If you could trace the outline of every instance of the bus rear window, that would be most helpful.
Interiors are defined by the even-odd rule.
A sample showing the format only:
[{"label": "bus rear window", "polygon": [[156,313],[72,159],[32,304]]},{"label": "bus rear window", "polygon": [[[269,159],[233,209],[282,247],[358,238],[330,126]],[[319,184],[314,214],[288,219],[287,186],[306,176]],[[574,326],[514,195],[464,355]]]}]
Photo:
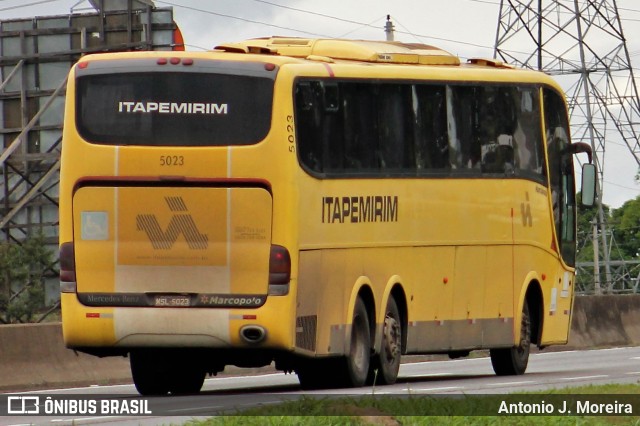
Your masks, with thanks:
[{"label": "bus rear window", "polygon": [[76,120],[79,133],[88,142],[99,144],[153,146],[215,146],[255,144],[265,138],[270,127],[274,83],[272,79],[253,76],[207,73],[139,72],[132,73],[98,74],[82,76],[77,79]]}]

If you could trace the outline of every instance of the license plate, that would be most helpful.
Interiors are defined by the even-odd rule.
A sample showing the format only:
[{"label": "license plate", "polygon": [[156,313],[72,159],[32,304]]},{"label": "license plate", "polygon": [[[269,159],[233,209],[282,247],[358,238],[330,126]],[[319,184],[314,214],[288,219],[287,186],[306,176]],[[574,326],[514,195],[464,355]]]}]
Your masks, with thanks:
[{"label": "license plate", "polygon": [[154,306],[161,307],[189,307],[191,303],[190,302],[190,297],[182,295],[154,295]]}]

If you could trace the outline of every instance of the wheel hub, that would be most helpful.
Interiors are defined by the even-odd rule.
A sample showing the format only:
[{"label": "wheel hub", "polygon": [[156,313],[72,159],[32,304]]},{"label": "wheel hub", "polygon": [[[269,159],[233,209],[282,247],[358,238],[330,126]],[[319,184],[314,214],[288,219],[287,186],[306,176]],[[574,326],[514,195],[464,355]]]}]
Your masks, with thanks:
[{"label": "wheel hub", "polygon": [[385,353],[388,360],[391,360],[399,356],[401,343],[400,340],[401,333],[400,330],[400,326],[396,319],[388,315],[385,318],[384,325],[383,334],[384,332]]}]

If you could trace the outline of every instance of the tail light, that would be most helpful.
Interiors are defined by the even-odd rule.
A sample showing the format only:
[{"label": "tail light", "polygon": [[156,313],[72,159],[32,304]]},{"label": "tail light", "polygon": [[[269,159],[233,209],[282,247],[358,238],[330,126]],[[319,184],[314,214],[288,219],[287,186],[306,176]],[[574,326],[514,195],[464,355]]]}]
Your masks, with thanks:
[{"label": "tail light", "polygon": [[61,243],[59,252],[60,266],[60,280],[61,292],[65,293],[76,292],[76,280],[75,263],[74,246],[73,242]]},{"label": "tail light", "polygon": [[269,295],[286,295],[289,291],[289,284],[291,272],[291,260],[289,252],[285,247],[277,245],[272,245],[271,247],[269,265]]}]

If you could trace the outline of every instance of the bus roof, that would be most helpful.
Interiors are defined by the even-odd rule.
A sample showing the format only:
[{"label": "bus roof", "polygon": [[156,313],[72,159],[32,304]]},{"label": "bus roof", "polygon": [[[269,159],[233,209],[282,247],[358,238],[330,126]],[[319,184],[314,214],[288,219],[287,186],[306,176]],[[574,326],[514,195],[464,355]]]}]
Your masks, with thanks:
[{"label": "bus roof", "polygon": [[272,37],[246,40],[241,42],[219,45],[214,49],[230,52],[268,54],[274,54],[298,58],[321,60],[328,62],[335,60],[347,60],[378,63],[412,64],[427,65],[460,65],[459,58],[439,48],[423,44],[382,41],[351,40],[341,39],[316,39]]},{"label": "bus roof", "polygon": [[[213,51],[195,52],[118,52],[87,55],[78,62],[106,61],[148,58],[154,65],[157,58],[187,58],[198,61],[202,59],[264,62],[288,67],[298,74],[310,75],[308,65],[323,63],[331,68],[331,75],[335,74],[344,77],[400,77],[410,79],[417,79],[500,82],[515,82],[550,85],[562,93],[560,86],[548,75],[542,72],[518,68],[494,59],[473,58],[463,62],[456,56],[439,48],[423,44],[380,41],[337,39],[315,39],[288,37],[265,37],[223,44],[215,47]],[[375,65],[385,66],[363,68],[358,65]],[[401,75],[395,66],[404,67]],[[326,72],[327,67],[319,67],[320,72]]]},{"label": "bus roof", "polygon": [[[213,52],[226,53],[239,53],[254,58],[261,56],[262,60],[282,64],[300,64],[308,61],[317,63],[323,62],[340,67],[342,76],[360,76],[363,70],[355,71],[350,66],[358,64],[403,65],[417,65],[416,69],[405,68],[404,77],[426,78],[425,70],[431,68],[430,79],[456,80],[501,81],[536,83],[542,83],[553,87],[562,93],[562,89],[552,78],[543,72],[519,68],[496,59],[472,58],[462,63],[458,57],[442,49],[425,44],[382,41],[335,39],[316,39],[289,37],[265,37],[224,44],[215,47]],[[375,75],[381,76],[390,74],[383,71],[385,66],[374,70],[370,68],[369,76]]]}]

